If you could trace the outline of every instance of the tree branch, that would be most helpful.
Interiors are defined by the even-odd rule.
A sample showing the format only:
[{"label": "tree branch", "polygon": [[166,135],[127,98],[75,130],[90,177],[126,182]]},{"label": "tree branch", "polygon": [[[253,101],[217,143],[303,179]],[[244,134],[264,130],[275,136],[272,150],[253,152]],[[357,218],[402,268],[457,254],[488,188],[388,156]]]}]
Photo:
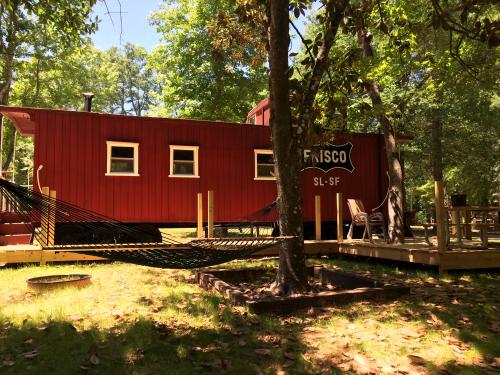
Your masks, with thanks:
[{"label": "tree branch", "polygon": [[312,107],[322,78],[328,66],[328,54],[333,44],[343,15],[348,3],[344,0],[339,2],[331,0],[326,5],[326,12],[329,18],[329,23],[321,46],[318,51],[310,79],[301,103],[300,103],[297,134],[299,143],[303,143],[306,129],[309,124],[312,120]]}]

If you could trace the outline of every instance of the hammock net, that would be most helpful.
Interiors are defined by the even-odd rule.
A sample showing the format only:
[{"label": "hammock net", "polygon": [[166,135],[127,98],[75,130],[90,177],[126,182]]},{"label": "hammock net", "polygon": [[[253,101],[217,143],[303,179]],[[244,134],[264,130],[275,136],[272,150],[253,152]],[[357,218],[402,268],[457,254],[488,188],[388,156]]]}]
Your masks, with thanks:
[{"label": "hammock net", "polygon": [[[166,268],[176,268],[180,269],[204,267],[223,263],[233,260],[246,258],[259,251],[276,245],[286,239],[279,237],[272,237],[273,228],[271,224],[275,207],[274,203],[251,215],[236,224],[217,226],[220,237],[199,239],[184,242],[148,224],[130,225],[48,196],[0,178],[0,195],[8,204],[10,211],[15,213],[33,231],[34,243],[38,243],[43,249],[57,251],[69,251],[148,266]],[[256,224],[269,223],[258,233],[265,236],[256,236]]]}]

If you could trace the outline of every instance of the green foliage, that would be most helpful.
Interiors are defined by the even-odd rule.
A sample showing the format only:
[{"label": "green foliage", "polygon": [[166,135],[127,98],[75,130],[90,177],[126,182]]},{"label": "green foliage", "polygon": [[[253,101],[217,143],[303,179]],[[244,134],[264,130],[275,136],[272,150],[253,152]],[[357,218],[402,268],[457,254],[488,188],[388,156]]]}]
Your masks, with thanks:
[{"label": "green foliage", "polygon": [[146,66],[148,55],[144,48],[127,44],[122,49],[112,48],[107,51],[102,51],[89,44],[77,48],[62,49],[50,57],[35,57],[19,62],[16,71],[16,78],[11,95],[11,103],[19,105],[52,108],[60,108],[80,110],[83,104],[82,92],[94,92],[96,96],[93,106],[94,110],[103,112],[141,115],[146,110],[154,103],[153,97],[156,86],[153,72]]},{"label": "green foliage", "polygon": [[[93,105],[93,110],[101,112],[142,115],[153,105],[157,89],[154,73],[147,65],[148,54],[144,48],[127,44],[122,49],[112,48],[107,51],[101,51],[88,43],[82,46],[71,48],[62,47],[53,50],[50,56],[40,53],[28,59],[19,60],[15,66],[15,80],[10,95],[10,104],[15,105],[46,108],[58,108],[74,110],[81,110],[83,105],[82,92],[95,92],[96,96]],[[28,170],[32,168],[32,158],[33,146],[31,138],[18,137],[15,164],[17,182],[26,183]],[[13,128],[11,124],[4,127],[6,145],[13,137]],[[37,50],[44,48],[57,41],[46,38],[43,45],[37,46]],[[4,147],[3,160],[6,160],[9,151],[8,147]]]},{"label": "green foliage", "polygon": [[162,36],[162,43],[153,51],[150,64],[158,72],[161,92],[158,98],[159,103],[155,110],[159,115],[203,119],[210,120],[243,121],[250,108],[266,95],[267,79],[266,70],[262,63],[258,64],[252,59],[259,56],[259,51],[255,46],[239,39],[242,33],[224,33],[228,28],[217,28],[212,22],[216,18],[237,28],[234,11],[227,1],[216,0],[194,1],[165,1],[159,10],[153,13],[151,21]]},{"label": "green foliage", "polygon": [[[78,48],[84,41],[84,36],[95,31],[97,27],[97,19],[91,21],[90,16],[91,9],[97,0],[80,1],[66,0],[53,1],[33,0],[0,0],[0,104],[4,105],[8,103],[13,80],[17,79],[19,74],[24,74],[26,66],[35,61],[35,80],[30,84],[33,91],[24,90],[22,99],[20,104],[37,104],[40,96],[40,71],[48,60],[59,54],[61,50],[69,51],[74,48]],[[33,146],[30,140],[20,139],[16,141],[12,126],[6,128],[6,135],[1,137],[4,142],[2,152],[2,164],[8,167],[15,153],[14,164],[19,164],[15,168],[18,172],[22,172],[21,183],[27,183],[27,176],[32,166],[31,155]],[[17,141],[19,148],[14,152]]]},{"label": "green foliage", "polygon": [[[460,22],[458,12],[462,3],[449,6],[438,18],[448,17],[433,28],[429,26],[436,11],[428,0],[401,2],[390,0],[351,4],[350,17],[346,17],[342,25],[342,34],[338,34],[330,53],[330,65],[328,75],[323,78],[314,106],[317,123],[323,129],[378,132],[376,117],[381,110],[389,116],[399,133],[414,136],[412,143],[401,147],[405,156],[405,186],[407,192],[415,192],[417,209],[429,211],[432,200],[432,156],[431,137],[432,121],[438,118],[443,124],[443,155],[445,186],[448,193],[467,193],[470,204],[490,204],[498,201],[499,187],[498,173],[500,169],[499,148],[500,129],[498,123],[499,107],[496,92],[498,61],[494,50],[490,48],[494,43],[494,30],[499,21],[491,22],[490,31],[486,31],[492,43],[469,36],[470,19],[452,31],[445,25]],[[322,33],[324,8],[320,8],[311,18],[311,23],[304,38],[309,43],[294,57],[294,80],[300,82],[315,65],[310,57],[316,38]],[[498,10],[485,3],[480,8],[466,10],[467,18],[477,16],[482,28],[491,20],[498,19]],[[373,109],[364,84],[376,80],[382,89],[383,106]]]}]

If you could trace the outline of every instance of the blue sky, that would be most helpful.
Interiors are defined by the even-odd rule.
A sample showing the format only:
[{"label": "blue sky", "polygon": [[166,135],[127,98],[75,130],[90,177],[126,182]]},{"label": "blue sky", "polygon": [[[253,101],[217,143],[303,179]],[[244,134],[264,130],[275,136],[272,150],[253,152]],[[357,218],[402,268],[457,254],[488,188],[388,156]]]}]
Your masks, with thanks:
[{"label": "blue sky", "polygon": [[[160,0],[106,0],[110,12],[113,19],[112,23],[106,9],[104,2],[99,1],[94,8],[94,14],[98,16],[101,21],[99,24],[99,30],[93,35],[92,39],[95,46],[101,49],[107,49],[111,47],[123,45],[128,42],[142,46],[151,51],[153,47],[159,43],[159,36],[153,27],[149,25],[148,17],[151,13],[159,8]],[[120,17],[118,13],[120,9],[121,2],[122,20],[122,33],[120,45]]]},{"label": "blue sky", "polygon": [[[98,16],[100,20],[98,31],[92,37],[94,45],[100,49],[105,50],[114,46],[118,47],[128,42],[134,44],[144,47],[150,52],[159,42],[159,34],[157,34],[155,28],[149,24],[148,17],[151,13],[160,7],[161,0],[106,0],[113,22],[110,19],[104,1],[98,1],[94,8],[94,15]],[[297,38],[292,38],[292,50],[297,51],[301,42]],[[302,16],[299,21],[296,21],[296,25],[303,33],[304,25],[304,20]],[[120,16],[118,13],[120,9],[120,3],[122,13],[121,22],[122,24],[120,28]],[[120,29],[122,34],[120,40]]]}]

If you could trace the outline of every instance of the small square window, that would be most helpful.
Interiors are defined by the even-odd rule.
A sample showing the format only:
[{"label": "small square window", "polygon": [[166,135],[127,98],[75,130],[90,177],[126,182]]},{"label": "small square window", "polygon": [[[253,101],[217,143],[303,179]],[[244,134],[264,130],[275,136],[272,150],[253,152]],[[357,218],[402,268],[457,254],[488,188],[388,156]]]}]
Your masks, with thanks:
[{"label": "small square window", "polygon": [[105,176],[139,176],[138,171],[138,143],[107,141],[107,168]]},{"label": "small square window", "polygon": [[199,177],[198,170],[198,154],[199,146],[190,146],[170,145],[170,173],[169,177],[178,177],[195,178]]},{"label": "small square window", "polygon": [[255,164],[255,175],[254,180],[275,180],[275,175],[274,162],[273,155],[271,150],[259,150],[254,150],[255,156],[254,160]]}]

